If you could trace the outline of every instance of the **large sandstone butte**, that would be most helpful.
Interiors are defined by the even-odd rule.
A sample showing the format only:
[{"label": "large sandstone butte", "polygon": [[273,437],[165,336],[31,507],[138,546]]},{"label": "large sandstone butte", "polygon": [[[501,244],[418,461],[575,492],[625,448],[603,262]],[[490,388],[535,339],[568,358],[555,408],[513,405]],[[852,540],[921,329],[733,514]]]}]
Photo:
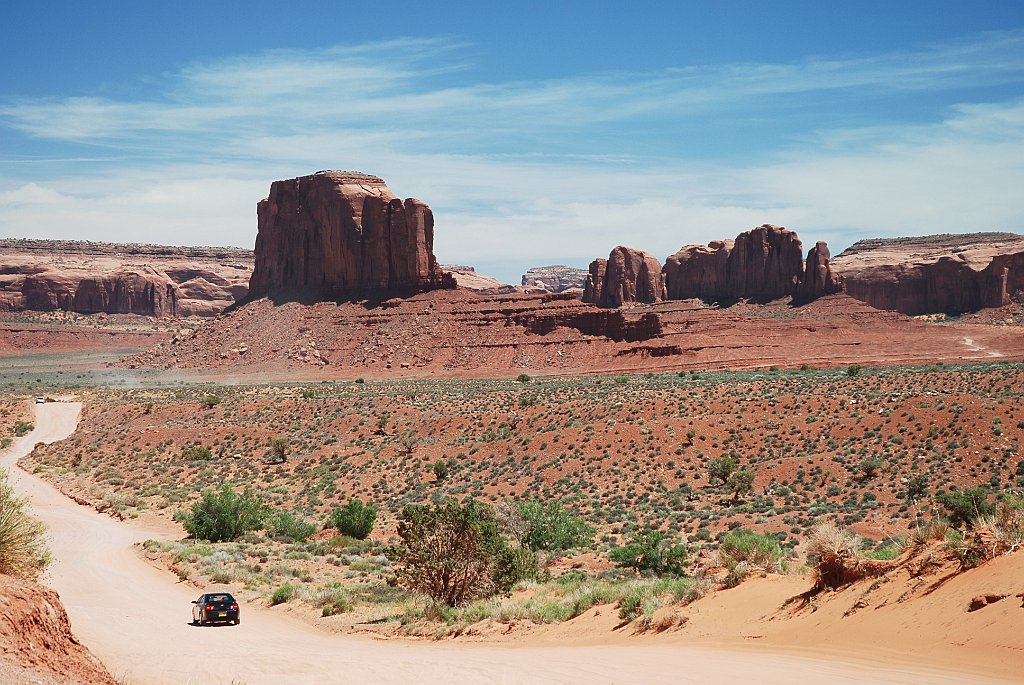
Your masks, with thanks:
[{"label": "large sandstone butte", "polygon": [[237,248],[177,247],[141,244],[119,244],[73,241],[0,239],[0,311],[67,311],[88,314],[98,313],[131,314],[160,317],[217,315],[248,292],[247,283],[252,270],[252,251]]},{"label": "large sandstone butte", "polygon": [[590,271],[585,284],[583,301],[602,307],[618,307],[628,303],[655,303],[665,300],[665,291],[660,262],[648,253],[631,247],[619,246],[612,250],[607,260],[601,259],[594,260],[590,265]]},{"label": "large sandstone butte", "polygon": [[282,296],[318,299],[346,299],[396,294],[410,294],[454,285],[454,281],[442,272],[433,253],[433,216],[429,206],[416,199],[399,200],[379,177],[351,171],[321,171],[311,175],[272,183],[269,196],[258,203],[258,232],[255,248],[255,267],[250,283],[250,298]]},{"label": "large sandstone butte", "polygon": [[796,233],[781,227],[766,224],[740,234],[735,240],[712,241],[708,246],[694,245],[685,246],[667,259],[664,271],[668,299],[687,299],[696,298],[708,301],[734,302],[741,299],[757,302],[765,302],[795,295],[803,274],[804,263],[802,245]]},{"label": "large sandstone butte", "polygon": [[1024,298],[1024,236],[1010,233],[975,233],[858,241],[833,260],[832,266],[843,278],[848,294],[875,307],[913,315],[936,313],[957,314],[1006,305],[1013,300]]}]

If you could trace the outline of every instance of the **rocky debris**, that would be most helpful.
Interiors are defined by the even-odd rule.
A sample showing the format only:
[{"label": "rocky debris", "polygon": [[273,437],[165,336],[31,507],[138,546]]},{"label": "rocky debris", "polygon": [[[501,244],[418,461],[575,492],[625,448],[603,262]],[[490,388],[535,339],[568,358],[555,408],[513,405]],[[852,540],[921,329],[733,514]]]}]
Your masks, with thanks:
[{"label": "rocky debris", "polygon": [[233,248],[195,248],[132,244],[128,245],[65,241],[0,240],[0,311],[64,311],[80,313],[134,314],[161,317],[216,315],[247,294],[252,262],[252,252]]},{"label": "rocky debris", "polygon": [[665,289],[660,262],[650,254],[634,248],[619,246],[611,251],[608,260],[598,259],[591,263],[584,290],[583,301],[602,307],[614,308],[629,303],[656,303],[665,299]]},{"label": "rocky debris", "polygon": [[589,271],[582,269],[561,265],[551,265],[531,268],[522,276],[521,286],[542,289],[548,292],[558,293],[573,289],[584,289]]},{"label": "rocky debris", "polygon": [[799,282],[793,298],[795,304],[801,304],[809,302],[823,296],[842,292],[843,288],[842,278],[831,270],[829,249],[826,242],[818,241],[815,246],[809,250],[803,274]]},{"label": "rocky debris", "polygon": [[65,610],[56,592],[43,586],[0,574],[0,661],[39,675],[44,681],[78,685],[115,685],[115,680],[93,654],[74,636]]},{"label": "rocky debris", "polygon": [[863,240],[856,243],[832,261],[832,268],[843,277],[845,289],[851,296],[877,307],[912,315],[939,313],[956,314],[1006,306],[1015,300],[1024,300],[1024,236],[1008,233],[952,234],[907,238]]},{"label": "rocky debris", "polygon": [[380,178],[357,172],[341,171],[322,171],[312,175],[272,183],[269,196],[257,204],[258,230],[255,251],[255,267],[250,283],[250,297],[277,296],[323,299],[346,299],[394,294],[407,294],[454,286],[454,280],[442,272],[433,253],[433,216],[429,206],[416,199],[399,200]]},{"label": "rocky debris", "polygon": [[766,302],[795,295],[803,271],[803,258],[802,245],[796,233],[769,223],[740,234],[735,240],[713,241],[707,246],[692,245],[684,247],[666,260],[665,273],[666,292],[669,299],[686,299],[697,298],[707,301],[730,303],[742,299],[755,302]]}]

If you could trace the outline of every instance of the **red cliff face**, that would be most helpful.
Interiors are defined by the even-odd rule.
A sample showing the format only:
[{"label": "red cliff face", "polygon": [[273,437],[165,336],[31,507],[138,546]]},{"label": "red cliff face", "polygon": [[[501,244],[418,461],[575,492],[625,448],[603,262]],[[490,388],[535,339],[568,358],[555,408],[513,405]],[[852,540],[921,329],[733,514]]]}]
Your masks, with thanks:
[{"label": "red cliff face", "polygon": [[880,309],[894,310],[911,315],[934,313],[957,314],[1006,305],[1013,299],[1024,297],[1024,236],[1004,233],[976,233],[859,241],[833,260],[833,269],[842,275],[847,293]]},{"label": "red cliff face", "polygon": [[802,245],[796,233],[774,225],[766,224],[741,234],[733,241],[715,241],[706,246],[687,246],[667,259],[665,269],[665,283],[669,299],[684,299],[697,298],[714,301],[735,301],[741,299],[765,302],[794,295],[803,272],[803,258]]},{"label": "red cliff face", "polygon": [[807,303],[825,295],[836,294],[843,290],[842,278],[831,270],[830,254],[826,242],[819,241],[808,253],[803,274],[794,295],[794,303],[799,304]]},{"label": "red cliff face", "polygon": [[344,298],[363,295],[410,293],[455,285],[451,278],[445,278],[433,255],[433,217],[429,206],[416,199],[399,200],[380,178],[359,173],[326,171],[307,176],[272,183],[269,197],[258,203],[258,231],[255,250],[255,267],[250,283],[250,297],[281,294],[320,298]]},{"label": "red cliff face", "polygon": [[618,246],[612,250],[608,260],[598,259],[591,263],[584,291],[583,301],[603,307],[618,307],[630,302],[647,303],[659,302],[665,299],[665,288],[659,261],[650,254],[633,248]]}]

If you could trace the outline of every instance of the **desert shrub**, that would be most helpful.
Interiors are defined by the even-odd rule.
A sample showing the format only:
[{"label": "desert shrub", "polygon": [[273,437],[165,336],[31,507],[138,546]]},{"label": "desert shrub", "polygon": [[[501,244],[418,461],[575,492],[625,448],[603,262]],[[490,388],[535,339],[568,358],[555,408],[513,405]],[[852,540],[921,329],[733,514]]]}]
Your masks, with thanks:
[{"label": "desert shrub", "polygon": [[522,542],[533,550],[547,550],[554,551],[589,546],[593,540],[595,529],[570,512],[566,510],[555,500],[545,505],[535,500],[520,503],[519,510],[525,525],[525,535]]},{"label": "desert shrub", "polygon": [[763,535],[745,530],[738,530],[726,535],[721,541],[718,551],[720,562],[731,570],[739,564],[745,564],[749,567],[756,567],[768,572],[777,572],[782,570],[785,554],[777,537],[770,535]]},{"label": "desert shrub", "polygon": [[992,523],[995,535],[1002,548],[1008,553],[1014,551],[1024,543],[1024,495],[1008,494],[998,503]]},{"label": "desert shrub", "polygon": [[33,424],[29,422],[21,420],[18,420],[14,426],[14,432],[17,437],[22,437],[26,435],[31,432],[34,428]]},{"label": "desert shrub", "polygon": [[877,475],[878,470],[882,467],[884,462],[880,458],[874,457],[866,457],[860,461],[857,467],[861,477],[864,481],[870,479]]},{"label": "desert shrub", "polygon": [[0,471],[0,573],[26,579],[36,579],[48,565],[51,559],[45,540],[45,526],[40,522],[30,517],[25,511],[26,501],[14,495],[13,489],[7,482],[7,471]]},{"label": "desert shrub", "polygon": [[516,380],[521,383],[528,383],[533,379],[527,374],[524,373],[517,376]]},{"label": "desert shrub", "polygon": [[662,531],[649,531],[635,534],[626,546],[614,548],[609,552],[609,556],[620,568],[631,568],[643,573],[651,573],[658,576],[683,574],[683,565],[689,552],[685,546]]},{"label": "desert shrub", "polygon": [[938,494],[935,499],[941,505],[945,508],[951,524],[956,527],[971,527],[975,519],[995,515],[996,505],[988,500],[989,493],[984,487],[975,487],[962,490],[955,490]]},{"label": "desert shrub", "polygon": [[360,540],[366,539],[372,530],[377,514],[376,508],[366,505],[358,498],[351,498],[348,503],[332,512],[330,520],[332,526],[342,534]]},{"label": "desert shrub", "polygon": [[928,475],[923,473],[917,473],[909,481],[907,486],[906,495],[907,499],[911,501],[917,501],[926,497],[928,493]]},{"label": "desert shrub", "polygon": [[848,365],[846,372],[847,376],[852,377],[858,376],[861,372],[862,368],[861,366],[856,364]]},{"label": "desert shrub", "polygon": [[264,502],[247,488],[242,494],[235,493],[227,484],[218,489],[204,491],[201,500],[193,505],[191,510],[183,519],[184,528],[192,538],[214,542],[235,540],[248,532],[261,529],[268,514],[268,509]]},{"label": "desert shrub", "polygon": [[808,561],[814,568],[815,582],[814,589],[819,590],[839,588],[863,577],[860,553],[860,541],[857,535],[830,522],[824,522],[815,527],[810,534],[807,546]]},{"label": "desert shrub", "polygon": [[287,459],[288,450],[290,445],[288,438],[272,438],[270,445],[270,458],[273,463],[284,463]]},{"label": "desert shrub", "polygon": [[294,512],[280,511],[270,515],[267,522],[267,529],[274,538],[283,539],[300,542],[306,540],[314,534],[317,528],[316,524],[306,520]]},{"label": "desert shrub", "polygon": [[429,466],[437,481],[442,481],[447,478],[450,473],[450,467],[446,459],[438,459]]},{"label": "desert shrub", "polygon": [[286,584],[279,587],[273,592],[271,599],[271,606],[289,602],[294,598],[296,591],[296,587],[290,584]]},{"label": "desert shrub", "polygon": [[450,607],[463,606],[474,600],[509,590],[518,581],[540,575],[536,557],[530,549],[511,547],[502,533],[493,509],[472,499],[462,503],[450,498],[435,505],[408,505],[400,515],[398,532],[402,545],[397,549],[395,569],[398,581],[411,590],[424,593],[436,601]]},{"label": "desert shrub", "polygon": [[203,399],[203,404],[207,409],[211,409],[221,403],[221,399],[218,395],[214,394],[210,394]]},{"label": "desert shrub", "polygon": [[193,461],[208,460],[212,458],[212,452],[209,447],[204,446],[200,444],[192,444],[194,445],[189,445],[182,449],[181,457],[185,460]]}]

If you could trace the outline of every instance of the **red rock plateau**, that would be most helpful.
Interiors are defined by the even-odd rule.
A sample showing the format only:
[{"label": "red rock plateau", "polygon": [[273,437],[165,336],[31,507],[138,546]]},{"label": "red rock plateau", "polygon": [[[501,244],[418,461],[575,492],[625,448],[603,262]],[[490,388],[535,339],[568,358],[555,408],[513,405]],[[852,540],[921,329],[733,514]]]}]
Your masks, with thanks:
[{"label": "red rock plateau", "polygon": [[0,574],[0,681],[12,685],[30,684],[49,685],[117,685],[115,680],[89,650],[73,635],[67,614],[56,592],[40,585]]},{"label": "red rock plateau", "polygon": [[451,277],[445,277],[433,254],[434,221],[430,207],[416,199],[399,200],[380,178],[356,172],[342,171],[321,171],[316,174],[272,183],[269,197],[258,203],[259,224],[255,250],[255,267],[250,283],[250,297],[296,297],[302,299],[348,299],[353,297],[404,294],[455,286]]},{"label": "red rock plateau", "polygon": [[503,377],[526,373],[544,375],[716,369],[795,368],[807,363],[810,367],[1024,359],[1024,336],[1011,326],[943,325],[914,320],[896,312],[881,311],[841,294],[823,297],[805,306],[739,304],[724,310],[689,301],[672,301],[621,309],[602,309],[566,294],[483,296],[460,289],[424,293],[405,299],[394,298],[373,309],[359,303],[276,304],[266,299],[257,300],[119,364],[131,368],[218,368],[230,375],[256,372],[311,379],[368,377]]},{"label": "red rock plateau", "polygon": [[118,244],[66,241],[0,240],[0,311],[62,311],[82,313],[133,314],[160,317],[213,316],[246,295],[253,262],[252,251],[237,248],[173,247],[137,244]]},{"label": "red rock plateau", "polygon": [[912,315],[935,313],[958,314],[989,308],[997,308],[1024,299],[1024,236],[1007,233],[975,233],[907,238],[862,240],[856,243],[833,260],[832,267],[844,277],[846,293],[877,308],[893,310]]}]

